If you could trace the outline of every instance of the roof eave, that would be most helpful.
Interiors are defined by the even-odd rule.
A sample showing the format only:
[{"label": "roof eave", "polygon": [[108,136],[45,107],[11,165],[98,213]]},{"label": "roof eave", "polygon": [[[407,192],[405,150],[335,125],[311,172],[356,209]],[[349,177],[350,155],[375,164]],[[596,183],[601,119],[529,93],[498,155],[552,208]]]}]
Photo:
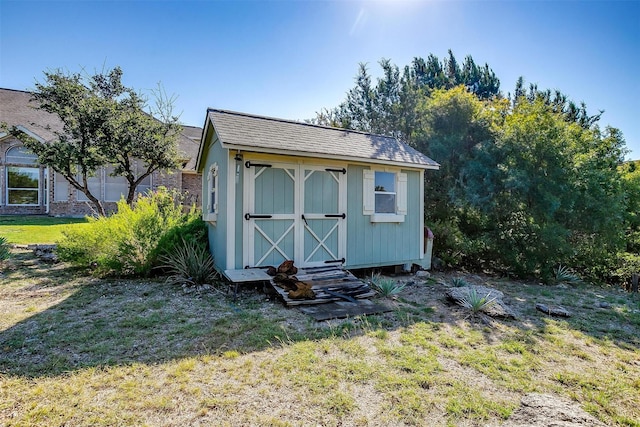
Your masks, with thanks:
[{"label": "roof eave", "polygon": [[440,166],[438,163],[434,165],[417,163],[393,161],[394,160],[364,158],[360,157],[330,154],[307,152],[274,149],[238,144],[229,144],[219,140],[223,149],[236,150],[269,154],[273,154],[286,155],[298,157],[317,157],[361,163],[370,163],[393,166],[429,170],[439,170]]}]

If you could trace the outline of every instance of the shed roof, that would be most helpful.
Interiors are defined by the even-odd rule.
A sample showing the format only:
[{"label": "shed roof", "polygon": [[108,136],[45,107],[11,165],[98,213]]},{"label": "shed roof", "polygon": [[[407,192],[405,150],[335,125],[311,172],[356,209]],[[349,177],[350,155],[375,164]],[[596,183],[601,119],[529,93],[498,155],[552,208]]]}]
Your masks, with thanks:
[{"label": "shed roof", "polygon": [[440,165],[420,152],[395,138],[386,136],[274,118],[216,109],[208,109],[207,122],[212,124],[223,147],[227,148],[261,152],[355,160],[359,161],[411,166],[426,169],[438,169]]}]

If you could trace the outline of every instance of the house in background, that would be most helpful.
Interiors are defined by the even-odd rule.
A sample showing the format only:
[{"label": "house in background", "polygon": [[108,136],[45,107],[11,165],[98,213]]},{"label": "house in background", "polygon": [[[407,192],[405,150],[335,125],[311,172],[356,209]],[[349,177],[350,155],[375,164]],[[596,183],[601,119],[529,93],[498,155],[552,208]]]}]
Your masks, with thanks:
[{"label": "house in background", "polygon": [[[80,216],[91,214],[93,209],[84,193],[73,188],[66,179],[46,166],[38,164],[36,156],[25,149],[21,141],[8,133],[0,131],[0,214],[46,214],[54,216]],[[37,102],[31,101],[32,95],[28,92],[17,90],[0,88],[0,123],[5,123],[10,127],[14,126],[34,138],[45,143],[56,138],[55,131],[62,131],[62,123],[57,116],[37,108]],[[200,204],[201,178],[195,171],[196,160],[202,129],[197,127],[185,126],[178,142],[178,148],[182,161],[181,168],[170,172],[155,172],[138,187],[138,192],[163,186],[178,189],[188,194],[188,202]],[[100,169],[95,177],[90,178],[89,183],[92,193],[102,201],[107,211],[112,211],[122,195],[127,193],[127,181],[122,177],[108,176],[112,168],[106,167]],[[144,165],[140,164],[137,167],[141,172]]]},{"label": "house in background", "polygon": [[437,163],[395,138],[223,110],[208,109],[197,162],[197,171],[202,174],[203,216],[208,225],[210,247],[218,270],[225,271],[280,264],[283,260],[293,259],[298,267],[339,264],[349,268],[361,268],[413,264],[430,267],[430,251],[426,251],[424,225],[424,174],[440,168]]}]

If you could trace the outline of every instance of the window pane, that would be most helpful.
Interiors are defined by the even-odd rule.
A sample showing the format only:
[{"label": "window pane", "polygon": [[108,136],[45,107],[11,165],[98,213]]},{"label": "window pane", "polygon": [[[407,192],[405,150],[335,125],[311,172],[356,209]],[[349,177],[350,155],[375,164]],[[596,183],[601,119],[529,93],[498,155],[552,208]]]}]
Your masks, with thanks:
[{"label": "window pane", "polygon": [[375,191],[395,192],[395,173],[383,172],[375,172]]},{"label": "window pane", "polygon": [[215,205],[216,203],[216,193],[214,189],[211,193],[211,204],[210,213],[216,213]]},{"label": "window pane", "polygon": [[[136,189],[136,194],[144,194],[148,192],[151,188],[151,181],[152,175],[149,175],[142,180]],[[147,171],[147,168],[142,160],[136,160],[136,177],[139,177]]]},{"label": "window pane", "polygon": [[396,213],[396,195],[392,194],[377,193],[375,196],[375,213]]},{"label": "window pane", "polygon": [[11,188],[8,192],[8,203],[11,205],[19,205],[23,204],[36,205],[38,204],[38,190],[11,190]]},{"label": "window pane", "polygon": [[55,173],[54,194],[54,201],[59,202],[68,200],[69,182],[63,176],[58,173]]},{"label": "window pane", "polygon": [[37,163],[37,156],[29,151],[23,145],[18,147],[14,147],[7,151],[6,158],[7,163],[35,164]]},{"label": "window pane", "polygon": [[128,183],[126,179],[122,176],[110,176],[114,169],[113,165],[105,168],[105,201],[115,202],[119,201],[122,196],[126,197],[128,190]]},{"label": "window pane", "polygon": [[39,180],[39,168],[34,168],[8,167],[7,171],[8,187],[11,188],[21,189],[28,188],[33,188],[37,189]]},{"label": "window pane", "polygon": [[[101,188],[101,177],[100,177],[104,170],[100,169],[96,172],[97,176],[88,177],[88,184],[89,190],[93,196],[102,201]],[[89,200],[85,193],[77,189],[77,201],[87,201]],[[83,182],[80,176],[78,178],[79,182]]]}]

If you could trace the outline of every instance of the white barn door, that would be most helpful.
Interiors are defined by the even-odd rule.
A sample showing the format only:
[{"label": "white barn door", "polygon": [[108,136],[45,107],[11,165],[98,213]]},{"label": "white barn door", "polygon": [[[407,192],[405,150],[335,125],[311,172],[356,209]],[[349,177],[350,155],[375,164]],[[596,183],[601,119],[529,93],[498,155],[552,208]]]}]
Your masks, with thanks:
[{"label": "white barn door", "polygon": [[332,168],[302,164],[291,164],[252,160],[245,163],[245,180],[247,187],[244,196],[244,241],[243,264],[248,267],[275,266],[288,259],[294,260],[297,266],[304,267],[343,263],[346,250],[346,170],[341,168]]}]

